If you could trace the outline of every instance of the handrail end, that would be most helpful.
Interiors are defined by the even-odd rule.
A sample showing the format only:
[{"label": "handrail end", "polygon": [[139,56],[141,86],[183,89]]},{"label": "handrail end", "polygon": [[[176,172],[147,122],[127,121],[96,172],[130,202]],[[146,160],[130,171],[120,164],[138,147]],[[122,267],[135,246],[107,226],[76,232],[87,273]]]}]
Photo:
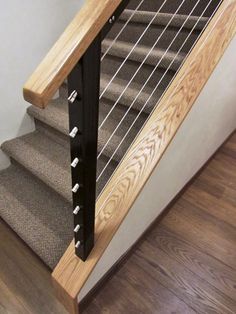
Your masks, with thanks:
[{"label": "handrail end", "polygon": [[30,103],[35,106],[40,107],[38,108],[45,109],[46,107],[48,102],[43,96],[43,95],[38,94],[27,88],[26,84],[23,88],[23,96],[24,100]]}]

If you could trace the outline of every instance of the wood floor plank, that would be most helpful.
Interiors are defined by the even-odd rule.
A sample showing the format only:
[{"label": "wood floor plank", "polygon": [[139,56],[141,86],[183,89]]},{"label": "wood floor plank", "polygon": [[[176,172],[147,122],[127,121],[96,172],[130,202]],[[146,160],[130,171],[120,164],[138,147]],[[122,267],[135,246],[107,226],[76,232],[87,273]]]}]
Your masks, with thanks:
[{"label": "wood floor plank", "polygon": [[100,290],[96,297],[92,301],[85,313],[88,314],[92,314],[96,312],[96,309],[103,309],[104,313],[124,313],[127,308],[129,313],[137,314],[136,313],[150,314],[157,313],[168,314],[173,311],[177,314],[194,314],[195,312],[181,300],[147,273],[138,265],[134,263],[132,258],[128,260],[106,284],[102,290]]},{"label": "wood floor plank", "polygon": [[229,183],[235,186],[236,172],[235,174],[236,167],[235,163],[235,159],[232,155],[230,156],[220,151],[215,155],[215,156],[211,163],[210,162],[207,168],[207,171],[204,172],[204,174],[208,174],[208,173],[212,175],[212,178],[216,178],[216,179],[221,181],[226,184],[226,187]]},{"label": "wood floor plank", "polygon": [[[220,225],[216,226],[214,225],[209,216],[211,215],[202,215],[202,220],[198,215],[197,209],[193,209],[192,205],[189,203],[186,209],[178,204],[174,206],[168,216],[163,219],[162,224],[171,230],[179,235],[184,239],[190,241],[204,252],[206,252],[212,256],[226,264],[236,270],[236,252],[235,247],[236,239],[234,243],[232,239],[235,239],[235,230],[232,236],[232,238],[227,227],[223,229]],[[226,236],[225,232],[229,233]],[[223,227],[223,221],[222,224]]]},{"label": "wood floor plank", "polygon": [[145,241],[139,249],[135,253],[135,258],[132,263],[137,263],[142,268],[172,292],[198,313],[206,314],[217,313],[232,314],[236,312],[236,303],[208,283],[168,256],[165,252],[160,249],[157,250],[149,241]]},{"label": "wood floor plank", "polygon": [[197,275],[202,279],[206,281],[216,288],[221,291],[229,297],[236,303],[236,271],[217,260],[211,256],[201,251],[192,243],[188,241],[185,241],[169,230],[167,228],[160,225],[160,226],[152,231],[147,240],[155,247],[160,249],[166,253],[172,259],[176,261]]},{"label": "wood floor plank", "polygon": [[17,297],[17,296],[13,294],[13,293],[5,283],[0,279],[0,314],[30,314],[29,310],[21,302]]},{"label": "wood floor plank", "polygon": [[198,179],[193,183],[193,186],[196,186],[219,198],[223,198],[227,201],[227,195],[230,195],[230,200],[235,207],[236,201],[236,192],[235,194],[236,186],[236,170],[235,159],[219,152],[212,161],[211,161],[200,175]]},{"label": "wood floor plank", "polygon": [[[51,273],[39,259],[32,252],[10,229],[7,225],[0,220],[0,250],[1,254],[0,263],[0,278],[11,292],[13,296],[17,296],[17,298],[25,307],[28,311],[27,313],[42,314],[66,314],[66,312],[61,304],[55,298],[51,285]],[[26,310],[22,313],[26,314]]]},{"label": "wood floor plank", "polygon": [[[163,313],[170,314],[175,308],[175,313],[189,314],[195,313],[195,311],[185,303],[177,297],[177,296],[164,286],[157,280],[151,276],[148,272],[144,272],[142,268],[138,264],[134,263],[132,257],[129,263],[124,268],[123,270],[125,274],[126,280],[133,286],[140,291],[144,300],[148,299],[151,303],[152,307],[150,313],[153,313],[153,309],[155,308],[157,313]],[[160,310],[157,309],[156,305],[158,302],[160,306]]]},{"label": "wood floor plank", "polygon": [[231,136],[230,140],[229,140],[221,147],[220,152],[232,157],[232,158],[236,159],[236,132],[233,132],[235,133]]},{"label": "wood floor plank", "polygon": [[223,221],[218,219],[214,216],[198,207],[196,203],[194,204],[190,202],[183,197],[176,203],[175,210],[176,210],[187,219],[196,225],[202,228],[207,226],[207,232],[213,233],[220,237],[222,241],[229,244],[233,248],[235,247],[236,235],[236,229],[229,224]]},{"label": "wood floor plank", "polygon": [[236,228],[236,203],[234,204],[224,199],[226,198],[220,198],[220,199],[200,188],[196,186],[191,186],[184,194],[182,197],[186,200],[192,204],[194,204],[202,210],[212,215],[218,219],[223,221],[229,224],[233,227]]}]

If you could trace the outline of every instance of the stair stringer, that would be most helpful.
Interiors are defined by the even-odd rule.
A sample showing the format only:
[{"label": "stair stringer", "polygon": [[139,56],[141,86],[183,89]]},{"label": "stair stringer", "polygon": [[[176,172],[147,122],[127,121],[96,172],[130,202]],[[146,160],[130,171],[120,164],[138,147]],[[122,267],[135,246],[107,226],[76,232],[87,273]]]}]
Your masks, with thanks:
[{"label": "stair stringer", "polygon": [[72,242],[52,274],[54,285],[58,296],[70,313],[76,313],[77,297],[81,291],[95,267],[104,254],[109,244],[115,235],[154,170],[159,163],[165,151],[175,136],[177,131],[185,119],[207,81],[223,54],[234,35],[236,30],[236,0],[225,0],[215,15],[200,39],[188,57],[183,66],[143,128],[98,199],[96,209],[96,239],[94,248],[86,262],[81,261],[74,255],[74,243]]}]

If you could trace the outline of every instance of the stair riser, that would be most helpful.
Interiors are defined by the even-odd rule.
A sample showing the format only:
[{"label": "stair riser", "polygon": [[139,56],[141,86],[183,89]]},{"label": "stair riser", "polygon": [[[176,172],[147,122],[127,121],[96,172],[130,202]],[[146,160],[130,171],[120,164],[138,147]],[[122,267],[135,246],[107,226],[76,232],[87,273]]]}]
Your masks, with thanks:
[{"label": "stair riser", "polygon": [[[155,0],[157,1],[149,0],[145,0],[143,4],[141,6],[139,10],[150,11],[157,12],[161,6],[164,1],[165,0]],[[166,13],[174,13],[178,8],[182,2],[182,0],[177,0],[173,1],[171,0],[167,0],[166,4],[162,8],[161,12]],[[196,0],[186,0],[178,13],[181,14],[189,14],[189,13],[196,3]],[[209,2],[209,0],[201,0],[192,15],[201,15],[201,14]],[[210,16],[216,5],[216,1],[218,3],[221,1],[217,0],[214,0],[207,10],[204,16]],[[132,0],[128,6],[129,9],[135,9],[141,1],[142,0]]]},{"label": "stair riser", "polygon": [[123,60],[127,59],[135,62],[139,65],[142,63],[149,66],[156,67],[158,63],[158,69],[165,70],[168,68],[172,71],[177,71],[184,59],[185,55],[181,54],[176,55],[176,53],[172,52],[166,53],[164,50],[156,49],[150,52],[150,48],[138,45],[130,55],[130,52],[134,45],[129,45],[123,42],[118,42],[110,47],[112,41],[104,41],[102,46],[102,50],[103,54],[104,54],[120,58]]},{"label": "stair riser", "polygon": [[27,244],[51,269],[54,269],[59,260],[73,238],[73,220],[71,204],[67,202],[56,193],[49,188],[41,181],[36,178],[23,167],[12,159],[12,165],[8,168],[0,173],[0,195],[4,195],[4,198],[0,198],[1,217]]},{"label": "stair riser", "polygon": [[[6,142],[2,145],[2,150],[13,160],[19,164],[37,178],[61,196],[68,202],[72,203],[71,180],[71,174],[69,150],[49,140],[47,136],[39,131],[37,131],[17,139]],[[97,185],[97,195],[101,192],[108,179],[118,164],[113,160],[108,166],[104,175],[99,181]],[[109,160],[106,156],[102,155],[98,161],[97,173],[99,175]],[[30,150],[26,149],[31,146],[35,148]]]},{"label": "stair riser", "polygon": [[54,128],[37,119],[35,119],[35,125],[36,129],[52,140],[61,145],[67,150],[69,151],[70,149],[70,142],[68,134],[65,134]]},{"label": "stair riser", "polygon": [[[163,93],[165,89],[155,89],[155,91],[147,86],[141,90],[139,85],[132,83],[127,89],[122,81],[120,85],[117,78],[111,85],[109,89],[106,90],[105,94],[106,98],[107,98],[113,102],[113,107],[117,102],[119,98],[119,103],[129,108],[134,109],[138,111],[142,110],[145,114],[149,114],[157,103],[157,101]],[[107,81],[101,83],[102,89],[107,85]]]},{"label": "stair riser", "polygon": [[[119,35],[119,40],[134,44],[139,41],[139,45],[145,45],[150,47],[156,47],[158,44],[158,48],[166,50],[168,47],[168,51],[178,51],[188,36],[190,31],[187,29],[182,29],[179,34],[179,29],[168,26],[166,30],[164,26],[158,26],[154,25],[149,27],[144,36],[141,38],[142,35],[147,28],[148,24],[130,23],[126,26],[126,30]],[[126,23],[122,21],[118,21],[109,33],[108,36],[109,39],[114,39]],[[192,45],[192,44],[197,38],[199,31],[193,31],[193,32],[188,39],[181,52],[187,53]],[[173,45],[171,43],[173,39]],[[178,36],[175,38],[176,34]],[[163,34],[164,28],[165,30]]]},{"label": "stair riser", "polygon": [[[131,124],[135,121],[138,115],[138,112],[131,110],[129,114],[124,118],[124,112],[121,106],[119,104],[118,107],[110,114],[110,118],[104,124],[103,128],[99,131],[98,146],[98,155],[104,147],[106,145],[106,147],[103,151],[103,156],[104,154],[108,160],[113,154],[123,138],[129,129]],[[67,150],[69,151],[70,147],[70,142],[68,134],[65,134],[54,128],[35,118],[36,129],[52,140],[61,145]],[[125,152],[128,148],[132,142],[139,130],[139,125],[144,123],[146,117],[143,113],[137,120],[132,129],[128,134],[125,140],[115,155],[113,159],[118,162],[122,159]],[[103,115],[100,115],[100,124],[105,117],[109,112],[111,108],[111,103],[104,105]],[[110,139],[111,134],[114,132],[119,123],[123,119],[123,120],[118,130],[114,134],[112,138]],[[117,122],[111,123],[111,119]],[[107,146],[107,143],[108,139],[109,141]]]},{"label": "stair riser", "polygon": [[193,27],[197,30],[201,30],[200,31],[205,27],[207,22],[208,22],[208,17],[201,17],[200,20],[198,16],[189,16],[178,14],[174,15],[167,13],[161,13],[145,11],[125,10],[121,16],[120,15],[120,20],[125,21],[125,22],[129,20],[130,22],[137,23],[149,24],[151,20],[153,25],[166,26],[169,22],[171,19],[171,26],[179,29],[183,26],[186,29],[190,29],[190,31]]},{"label": "stair riser", "polygon": [[[158,68],[155,70],[155,67],[144,64],[141,66],[142,63],[135,62],[128,60],[124,61],[123,59],[111,56],[107,56],[102,63],[102,74],[109,75],[112,79],[115,75],[116,78],[121,79],[127,82],[131,81],[140,85],[141,86],[150,78],[148,82],[148,86],[152,89],[154,89],[159,81],[160,81],[159,89],[165,89],[169,83],[174,74],[171,70],[165,74],[166,69]],[[156,71],[153,73],[154,70]],[[114,81],[115,83],[115,78]]]}]

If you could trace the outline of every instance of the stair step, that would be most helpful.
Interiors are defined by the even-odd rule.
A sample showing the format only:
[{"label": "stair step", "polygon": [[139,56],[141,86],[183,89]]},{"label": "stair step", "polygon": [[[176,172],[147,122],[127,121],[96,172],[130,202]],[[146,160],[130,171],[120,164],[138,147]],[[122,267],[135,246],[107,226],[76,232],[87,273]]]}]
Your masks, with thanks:
[{"label": "stair step", "polygon": [[137,62],[142,63],[145,59],[148,54],[150,54],[144,63],[152,66],[156,66],[160,61],[159,68],[167,69],[168,67],[173,71],[177,71],[181,65],[186,55],[186,54],[182,53],[176,54],[176,52],[170,51],[166,52],[164,49],[154,48],[151,52],[151,48],[147,46],[139,45],[136,46],[131,54],[130,53],[134,46],[134,45],[127,42],[117,40],[113,45],[113,41],[110,39],[104,39],[102,46],[102,52],[105,53],[109,48],[108,54],[124,59],[130,54],[128,59]]},{"label": "stair step", "polygon": [[27,113],[32,117],[43,122],[48,125],[64,134],[68,136],[69,130],[69,126],[68,107],[67,100],[60,98],[58,98],[58,99],[50,101],[49,105],[44,109],[41,109],[35,106],[31,106],[27,108]]},{"label": "stair step", "polygon": [[[185,0],[182,6],[182,0],[176,0],[174,1],[167,1],[164,5],[161,10],[162,13],[175,13],[178,8],[180,7],[179,11],[178,12],[179,14],[188,15],[196,3],[196,0]],[[161,6],[164,2],[163,0],[159,0],[155,1],[151,0],[145,0],[138,10],[143,11],[157,12]],[[201,15],[204,9],[205,9],[209,2],[209,0],[201,0],[196,7],[192,15],[199,16]],[[219,4],[221,0],[213,0],[206,11],[204,15],[205,17],[209,17],[212,13],[215,7]],[[127,8],[130,9],[136,9],[137,7],[141,2],[141,0],[132,0],[128,6]]]},{"label": "stair step", "polygon": [[[68,109],[67,100],[59,99],[51,102],[47,108],[43,110],[31,105],[27,110],[32,117],[36,119],[36,128],[43,132],[54,141],[62,145],[69,145],[69,140],[68,133],[69,128],[68,121]],[[99,132],[98,145],[98,154],[102,150],[104,146],[110,138],[111,134],[113,133],[124,116],[127,108],[118,104],[109,116]],[[124,134],[128,131],[130,126],[136,118],[138,114],[138,112],[134,110],[130,110],[118,129],[112,137],[105,149],[102,153],[109,159],[111,157],[123,138]],[[113,157],[114,160],[118,162],[123,158],[124,154],[130,145],[146,118],[146,114],[141,114],[118,151]],[[101,124],[112,108],[113,103],[106,99],[102,99],[100,102],[99,123]],[[41,124],[37,121],[43,122]],[[53,130],[59,131],[57,133]]]},{"label": "stair step", "polygon": [[[173,19],[169,25],[168,20],[169,15],[164,18],[162,15],[161,23],[153,23],[148,26],[149,23],[143,23],[147,18],[146,12],[144,15],[139,14],[135,15],[136,22],[132,22],[132,19],[126,26],[125,25],[127,17],[126,15],[126,19],[120,18],[114,25],[111,30],[108,34],[106,38],[112,40],[117,37],[120,32],[119,38],[118,36],[119,41],[126,42],[133,44],[139,42],[139,45],[149,47],[157,46],[158,49],[172,51],[173,52],[179,51],[180,48],[185,40],[187,39],[186,43],[181,50],[184,54],[188,53],[191,48],[193,43],[197,40],[201,27],[204,25],[205,19],[192,31],[191,32],[190,26],[193,21],[195,17],[189,22],[185,24],[190,27],[176,27],[173,25],[178,25],[177,20],[179,24],[181,19]],[[121,31],[125,26],[125,31]],[[148,13],[152,16],[153,13]]]},{"label": "stair step", "polygon": [[[59,194],[70,203],[72,199],[70,166],[70,154],[69,147],[62,146],[48,137],[43,133],[39,131],[34,131],[34,132],[6,142],[2,144],[2,149],[5,153],[24,167],[34,175]],[[109,165],[102,179],[98,183],[97,190],[97,194],[99,194],[103,187],[104,182],[106,183],[109,177],[117,165],[113,160]],[[98,176],[107,162],[107,159],[103,154],[98,161]]]},{"label": "stair step", "polygon": [[[116,78],[111,83],[109,87],[105,92],[104,96],[115,103],[120,98],[119,102],[126,107],[130,107],[132,102],[133,102],[139,93],[141,93],[136,100],[132,105],[132,108],[139,111],[146,104],[144,112],[147,114],[149,114],[157,103],[157,99],[159,99],[164,92],[164,88],[158,88],[154,94],[148,102],[147,101],[154,90],[147,85],[141,92],[142,85],[133,82],[127,88],[127,81],[122,79]],[[104,90],[110,82],[111,77],[107,75],[103,75],[101,81],[101,90]],[[119,97],[123,94],[121,98]]]},{"label": "stair step", "polygon": [[108,77],[109,75],[111,80],[115,77],[124,81],[128,84],[131,81],[138,85],[140,90],[146,81],[150,89],[154,89],[159,81],[161,81],[159,88],[164,90],[174,75],[173,71],[169,70],[166,74],[166,69],[160,68],[158,64],[154,66],[151,66],[145,63],[136,62],[131,60],[125,60],[112,55],[106,55],[101,65],[102,74],[101,77],[101,81],[103,78],[103,76]]},{"label": "stair step", "polygon": [[156,16],[156,12],[146,11],[137,11],[134,15],[134,10],[127,10],[129,9],[125,10],[124,11],[120,17],[120,20],[126,21],[132,16],[130,23],[140,23],[149,24],[151,20],[155,17],[154,21],[151,24],[165,26],[171,21],[170,26],[173,27],[179,28],[183,26],[187,29],[192,29],[193,27],[197,30],[202,30],[206,25],[209,19],[206,17],[201,17],[199,20],[199,16],[190,16],[182,14],[176,14],[172,20],[173,15],[169,13],[158,13]]},{"label": "stair step", "polygon": [[70,243],[73,238],[73,218],[71,205],[56,193],[49,188],[29,172],[17,164],[13,163],[9,168],[0,172],[0,195],[5,197],[0,197],[0,210],[1,216],[8,224],[28,245],[50,268],[54,268]]}]

